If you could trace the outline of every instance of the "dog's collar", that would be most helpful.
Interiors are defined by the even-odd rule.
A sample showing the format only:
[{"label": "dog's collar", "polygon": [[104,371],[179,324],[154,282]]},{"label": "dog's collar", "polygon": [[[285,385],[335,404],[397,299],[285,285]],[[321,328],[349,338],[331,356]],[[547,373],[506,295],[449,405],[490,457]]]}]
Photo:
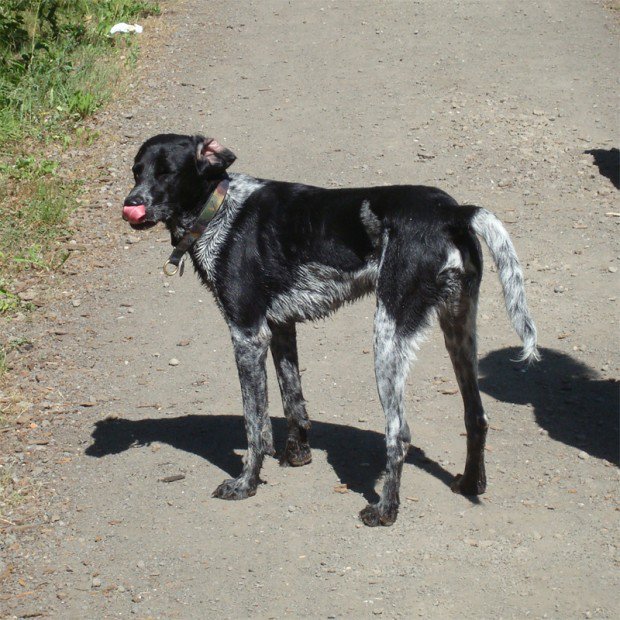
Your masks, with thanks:
[{"label": "dog's collar", "polygon": [[[229,183],[229,179],[227,178],[220,181],[215,189],[210,196],[191,229],[185,234],[181,240],[175,247],[169,258],[163,266],[164,273],[168,276],[172,276],[176,274],[179,269],[179,266],[185,254],[200,237],[221,206],[227,194]],[[183,272],[182,263],[181,267],[180,276]]]}]

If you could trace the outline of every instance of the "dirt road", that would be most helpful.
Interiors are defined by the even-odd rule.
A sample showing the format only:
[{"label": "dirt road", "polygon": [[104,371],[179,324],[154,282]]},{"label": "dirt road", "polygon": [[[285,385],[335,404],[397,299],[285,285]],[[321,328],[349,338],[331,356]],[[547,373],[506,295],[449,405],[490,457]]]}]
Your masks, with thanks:
[{"label": "dirt road", "polygon": [[[587,150],[609,151],[618,145],[617,98],[618,29],[614,12],[590,0],[498,2],[293,2],[262,0],[240,3],[185,0],[161,18],[171,30],[161,44],[149,49],[130,97],[99,118],[99,127],[113,145],[100,155],[103,183],[89,199],[88,219],[100,240],[98,262],[68,276],[62,300],[33,324],[17,323],[13,333],[37,332],[36,347],[57,359],[37,372],[51,394],[13,459],[17,471],[38,477],[47,506],[32,527],[18,525],[4,529],[1,608],[7,617],[101,618],[390,617],[473,618],[618,618],[618,334],[618,204],[616,187],[597,168]],[[363,528],[356,513],[376,495],[384,459],[383,420],[374,385],[371,347],[372,298],[344,309],[331,320],[300,327],[300,355],[312,429],[313,464],[293,470],[267,461],[258,495],[240,503],[211,499],[210,492],[225,478],[238,474],[245,445],[237,377],[226,327],[208,293],[192,275],[167,280],[160,271],[170,247],[163,228],[136,235],[119,222],[120,204],[130,184],[130,161],[142,140],[158,132],[200,132],[217,137],[239,156],[234,169],[259,176],[334,187],[402,183],[437,184],[459,200],[491,208],[507,223],[525,267],[530,307],[537,321],[544,360],[525,374],[512,363],[518,342],[506,319],[499,285],[487,262],[480,312],[481,386],[491,425],[487,452],[489,491],[477,502],[450,493],[448,484],[463,467],[465,452],[461,404],[445,349],[436,332],[425,345],[410,376],[407,403],[414,444],[404,469],[400,518],[392,528]],[[277,441],[286,433],[271,366],[271,409]]]}]

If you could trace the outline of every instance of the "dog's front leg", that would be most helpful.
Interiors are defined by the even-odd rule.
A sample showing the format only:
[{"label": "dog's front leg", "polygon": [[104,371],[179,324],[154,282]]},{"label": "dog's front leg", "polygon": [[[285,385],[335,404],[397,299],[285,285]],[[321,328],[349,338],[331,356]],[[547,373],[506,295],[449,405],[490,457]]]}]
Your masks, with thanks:
[{"label": "dog's front leg", "polygon": [[213,496],[224,499],[243,499],[256,493],[261,466],[265,455],[274,453],[271,423],[268,415],[267,400],[266,355],[271,337],[270,331],[265,322],[255,328],[240,328],[231,324],[231,334],[241,387],[245,425],[248,443],[248,449],[241,475],[237,478],[226,480],[213,492]]},{"label": "dog's front leg", "polygon": [[280,460],[281,465],[301,466],[308,464],[312,461],[312,456],[306,433],[310,427],[310,423],[306,410],[302,391],[299,371],[295,323],[285,325],[271,325],[272,334],[271,349],[281,394],[284,412],[288,423],[288,434],[285,448]]}]

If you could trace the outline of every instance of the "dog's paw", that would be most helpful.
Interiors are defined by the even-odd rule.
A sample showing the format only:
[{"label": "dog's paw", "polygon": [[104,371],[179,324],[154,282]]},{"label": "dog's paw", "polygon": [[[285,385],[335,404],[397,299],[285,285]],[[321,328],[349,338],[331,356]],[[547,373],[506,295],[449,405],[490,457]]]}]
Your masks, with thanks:
[{"label": "dog's paw", "polygon": [[228,479],[221,483],[212,494],[212,497],[229,500],[241,500],[252,496],[256,494],[256,488],[248,487],[248,485],[238,481],[238,479]]},{"label": "dog's paw", "polygon": [[364,524],[370,527],[375,527],[379,525],[386,526],[392,525],[396,520],[398,513],[398,506],[385,510],[381,508],[380,504],[369,504],[358,514]]},{"label": "dog's paw", "polygon": [[287,440],[285,449],[280,460],[280,465],[285,466],[289,465],[295,467],[306,465],[312,462],[312,455],[310,447],[308,443],[304,443],[294,440]]},{"label": "dog's paw", "polygon": [[467,496],[474,496],[483,494],[486,490],[486,478],[484,477],[478,480],[465,478],[465,476],[461,474],[457,474],[451,484],[451,490],[455,493],[461,494]]}]

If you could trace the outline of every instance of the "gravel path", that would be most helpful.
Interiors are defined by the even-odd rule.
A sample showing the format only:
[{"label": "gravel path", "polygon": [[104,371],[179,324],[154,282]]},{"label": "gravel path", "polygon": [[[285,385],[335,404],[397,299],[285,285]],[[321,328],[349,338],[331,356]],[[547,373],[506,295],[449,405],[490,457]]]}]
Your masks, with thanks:
[{"label": "gravel path", "polygon": [[[295,618],[429,617],[434,618],[618,618],[618,310],[618,204],[616,187],[594,164],[594,156],[612,158],[619,139],[617,110],[618,16],[603,4],[586,0],[409,2],[256,0],[242,3],[184,0],[150,23],[159,42],[147,46],[132,93],[97,120],[108,146],[91,156],[101,167],[100,180],[81,215],[85,238],[95,238],[81,268],[67,274],[61,299],[32,322],[15,322],[11,331],[35,339],[37,383],[49,387],[49,399],[19,429],[20,444],[10,456],[18,477],[27,473],[41,484],[41,511],[2,530],[0,616],[72,618]],[[266,463],[257,496],[231,504],[209,497],[223,479],[239,473],[245,444],[238,383],[226,327],[211,298],[191,274],[166,280],[160,270],[170,248],[164,229],[132,234],[119,220],[121,199],[131,185],[129,163],[143,139],[160,132],[200,132],[217,137],[238,155],[235,171],[332,187],[403,183],[437,184],[459,200],[491,208],[507,223],[525,268],[529,303],[539,328],[544,361],[524,374],[511,361],[519,344],[506,319],[500,287],[488,260],[480,310],[481,386],[491,422],[487,453],[489,490],[477,503],[451,493],[447,485],[464,464],[465,446],[461,405],[447,355],[437,332],[427,342],[410,376],[407,403],[414,444],[404,469],[400,518],[392,528],[363,528],[356,514],[375,494],[384,461],[383,420],[374,385],[371,348],[372,298],[343,309],[331,320],[299,328],[301,366],[312,426],[313,464],[300,469],[280,468],[274,459]],[[277,439],[281,442],[286,429],[270,366],[271,410]]]}]

